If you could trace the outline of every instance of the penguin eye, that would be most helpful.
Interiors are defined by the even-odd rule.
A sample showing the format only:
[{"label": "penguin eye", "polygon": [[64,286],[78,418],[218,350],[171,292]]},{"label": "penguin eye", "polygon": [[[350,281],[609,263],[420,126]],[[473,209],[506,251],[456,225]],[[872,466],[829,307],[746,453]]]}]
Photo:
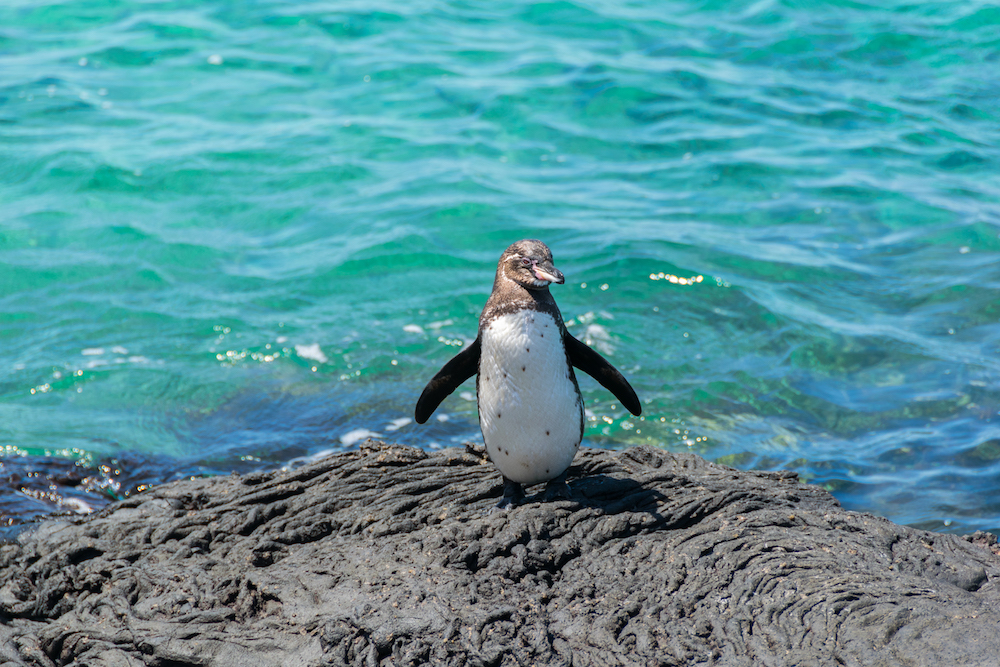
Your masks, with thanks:
[{"label": "penguin eye", "polygon": [[520,260],[520,264],[525,267],[527,267],[531,265],[531,260],[527,258],[523,258]]}]

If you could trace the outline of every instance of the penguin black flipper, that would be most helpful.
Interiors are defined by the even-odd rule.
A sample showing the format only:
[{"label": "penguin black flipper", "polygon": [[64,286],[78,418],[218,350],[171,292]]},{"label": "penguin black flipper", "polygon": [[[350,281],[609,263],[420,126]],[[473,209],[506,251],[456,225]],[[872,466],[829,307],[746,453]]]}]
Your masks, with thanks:
[{"label": "penguin black flipper", "polygon": [[593,377],[599,383],[614,394],[629,412],[636,416],[641,415],[641,406],[637,395],[623,375],[601,355],[566,331],[564,335],[564,343],[571,365]]},{"label": "penguin black flipper", "polygon": [[415,410],[415,421],[421,424],[425,423],[441,402],[465,381],[478,373],[481,346],[479,337],[475,341],[467,346],[448,362],[427,384],[417,402]]}]

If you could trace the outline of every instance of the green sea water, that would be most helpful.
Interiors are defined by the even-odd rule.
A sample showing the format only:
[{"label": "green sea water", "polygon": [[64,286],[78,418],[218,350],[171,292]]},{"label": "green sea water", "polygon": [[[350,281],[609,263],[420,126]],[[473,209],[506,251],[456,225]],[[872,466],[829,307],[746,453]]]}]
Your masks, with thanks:
[{"label": "green sea water", "polygon": [[962,533],[1000,527],[1000,9],[990,2],[808,1],[685,2],[659,1],[154,2],[90,0],[69,3],[14,0],[0,4],[0,475],[0,516],[10,524],[55,510],[96,508],[147,484],[193,475],[276,468],[356,446],[367,435],[429,449],[480,440],[472,381],[447,401],[427,426],[409,421],[422,385],[474,334],[501,250],[520,237],[544,239],[568,280],[552,290],[573,333],[603,353],[629,377],[643,403],[643,417],[633,419],[595,381],[580,380],[589,410],[585,444],[615,449],[641,444],[694,453],[739,468],[789,469],[833,492],[845,506],[921,527]]}]

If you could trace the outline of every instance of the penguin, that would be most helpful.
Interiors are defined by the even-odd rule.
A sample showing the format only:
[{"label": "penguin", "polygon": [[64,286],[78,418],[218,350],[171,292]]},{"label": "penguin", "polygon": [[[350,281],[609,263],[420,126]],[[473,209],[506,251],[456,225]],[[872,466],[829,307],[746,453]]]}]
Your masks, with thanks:
[{"label": "penguin", "polygon": [[521,503],[525,498],[522,485],[548,482],[543,498],[548,499],[568,496],[567,473],[581,442],[584,428],[584,405],[573,367],[590,375],[619,399],[632,415],[641,415],[640,401],[625,377],[598,353],[568,333],[560,311],[549,289],[550,283],[564,284],[564,276],[554,265],[551,250],[539,240],[527,239],[511,244],[500,257],[491,294],[480,316],[477,338],[449,361],[426,385],[415,406],[415,421],[423,425],[443,400],[469,378],[476,374],[477,399],[480,425],[489,458],[502,475],[505,490],[497,508],[506,509]]}]

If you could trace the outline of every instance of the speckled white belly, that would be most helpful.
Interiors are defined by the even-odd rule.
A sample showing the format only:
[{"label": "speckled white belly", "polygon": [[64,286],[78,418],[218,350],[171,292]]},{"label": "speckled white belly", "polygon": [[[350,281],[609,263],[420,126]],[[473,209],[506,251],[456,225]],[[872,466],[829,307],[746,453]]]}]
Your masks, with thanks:
[{"label": "speckled white belly", "polygon": [[478,388],[480,424],[489,456],[503,475],[516,482],[530,484],[555,478],[571,464],[582,438],[582,401],[572,379],[557,323],[550,315],[528,309],[496,318],[482,333]]}]

